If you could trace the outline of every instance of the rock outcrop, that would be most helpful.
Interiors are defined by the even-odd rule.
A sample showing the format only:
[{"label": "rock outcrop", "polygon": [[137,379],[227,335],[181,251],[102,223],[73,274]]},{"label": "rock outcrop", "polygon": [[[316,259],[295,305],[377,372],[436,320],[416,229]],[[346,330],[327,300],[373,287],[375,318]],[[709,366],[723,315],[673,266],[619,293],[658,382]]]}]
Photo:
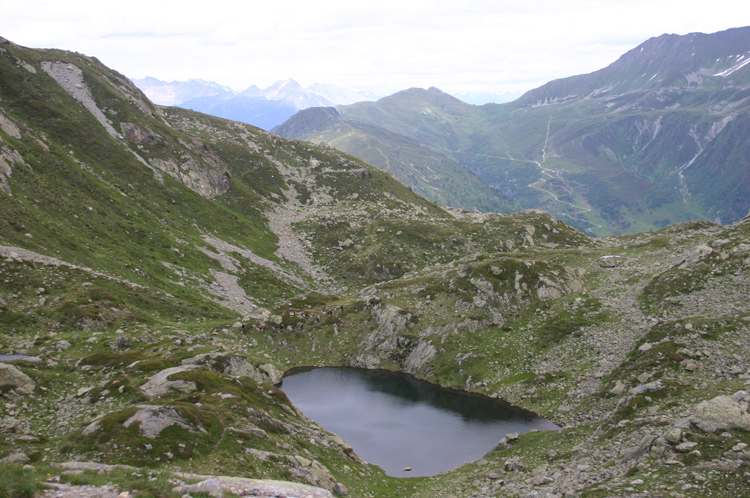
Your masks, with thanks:
[{"label": "rock outcrop", "polygon": [[750,393],[743,391],[739,391],[732,396],[719,396],[707,401],[700,403],[695,409],[689,418],[691,423],[706,432],[712,433],[718,430],[739,429],[750,431],[750,413],[748,413],[748,402],[750,402]]},{"label": "rock outcrop", "polygon": [[415,374],[427,364],[431,362],[436,356],[438,351],[434,346],[428,343],[421,341],[413,351],[409,355],[404,362],[403,371],[410,374]]},{"label": "rock outcrop", "polygon": [[157,138],[154,134],[145,132],[133,123],[123,122],[120,124],[120,128],[125,138],[132,143],[138,145],[144,145],[149,146],[157,144]]},{"label": "rock outcrop", "polygon": [[[150,439],[155,439],[165,428],[175,425],[183,428],[191,432],[198,432],[195,428],[189,424],[187,420],[180,415],[176,409],[172,406],[138,405],[139,411],[123,423],[124,428],[130,427],[133,423],[138,422],[139,424],[138,428],[141,435]],[[201,426],[199,429],[205,431]]]},{"label": "rock outcrop", "polygon": [[152,166],[166,173],[179,181],[192,190],[207,198],[213,198],[226,192],[229,188],[228,170],[224,169],[215,169],[193,158],[189,158],[185,162],[179,163],[177,161],[169,159],[154,159],[149,160]]},{"label": "rock outcrop", "polygon": [[28,395],[33,393],[36,385],[32,379],[15,366],[7,363],[0,363],[0,387],[11,386],[16,393],[22,395]]},{"label": "rock outcrop", "polygon": [[140,388],[142,392],[152,399],[164,395],[173,390],[188,393],[198,389],[193,381],[177,380],[169,381],[171,375],[201,367],[197,365],[184,365],[166,369],[158,373],[152,377],[144,384]]}]

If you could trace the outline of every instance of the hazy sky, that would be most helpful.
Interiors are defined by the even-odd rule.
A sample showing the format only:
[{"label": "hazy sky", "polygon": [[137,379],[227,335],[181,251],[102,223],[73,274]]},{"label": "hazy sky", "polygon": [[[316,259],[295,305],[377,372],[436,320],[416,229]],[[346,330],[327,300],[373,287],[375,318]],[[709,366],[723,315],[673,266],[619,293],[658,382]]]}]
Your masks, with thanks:
[{"label": "hazy sky", "polygon": [[410,87],[436,86],[447,91],[525,91],[557,78],[590,72],[610,64],[623,53],[651,37],[666,33],[714,32],[750,24],[750,1],[638,0],[567,1],[563,0],[435,1],[427,2],[380,0],[376,2],[302,1],[214,1],[130,0],[126,2],[104,2],[100,0],[19,0],[3,3],[0,15],[0,35],[20,45],[38,48],[61,48],[95,56],[114,69],[132,78],[151,76],[167,81],[200,78],[243,89],[254,83],[263,88],[278,80],[291,77],[305,86],[318,82],[384,94]]}]

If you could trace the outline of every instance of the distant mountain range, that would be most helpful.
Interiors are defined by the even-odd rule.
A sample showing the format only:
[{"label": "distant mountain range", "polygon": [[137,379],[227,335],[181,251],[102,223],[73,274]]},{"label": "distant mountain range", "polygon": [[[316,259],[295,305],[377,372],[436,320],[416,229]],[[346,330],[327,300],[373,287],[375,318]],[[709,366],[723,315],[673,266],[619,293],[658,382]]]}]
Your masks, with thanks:
[{"label": "distant mountain range", "polygon": [[152,77],[131,80],[154,102],[160,105],[176,106],[251,124],[267,130],[282,123],[298,111],[312,107],[350,104],[362,101],[378,98],[370,92],[357,92],[346,90],[330,84],[315,84],[305,88],[292,79],[278,81],[264,90],[254,85],[241,92],[212,81],[193,79],[183,82],[165,82]]},{"label": "distant mountain range", "polygon": [[[273,131],[281,136],[324,142],[387,170],[430,199],[468,208],[492,209],[493,198],[513,201],[523,207],[543,208],[590,234],[605,235],[642,231],[689,219],[702,218],[726,224],[744,217],[750,207],[750,71],[750,28],[743,27],[712,34],[667,35],[651,38],[600,71],[553,81],[528,92],[512,103],[471,106],[435,88],[406,90],[374,102],[363,102],[324,110],[305,109]],[[459,168],[470,174],[470,178],[451,173]]]},{"label": "distant mountain range", "polygon": [[[167,82],[151,77],[132,80],[155,104],[181,107],[228,119],[244,122],[268,130],[284,122],[298,111],[313,107],[320,107],[346,105],[364,101],[374,101],[382,97],[368,91],[355,91],[343,89],[335,85],[317,83],[305,88],[292,79],[278,81],[264,90],[253,84],[242,92],[212,81],[193,79],[183,82],[174,81]],[[520,96],[509,93],[499,95],[486,92],[460,92],[453,94],[468,103],[480,105],[490,102],[498,103],[507,102]]]}]

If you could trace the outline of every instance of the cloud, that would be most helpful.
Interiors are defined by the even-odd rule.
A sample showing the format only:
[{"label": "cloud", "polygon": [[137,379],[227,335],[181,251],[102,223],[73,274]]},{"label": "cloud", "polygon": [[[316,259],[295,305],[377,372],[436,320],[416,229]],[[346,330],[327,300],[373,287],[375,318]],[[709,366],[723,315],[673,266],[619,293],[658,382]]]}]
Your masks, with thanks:
[{"label": "cloud", "polygon": [[292,76],[305,86],[317,82],[369,89],[385,93],[413,86],[435,86],[457,90],[514,91],[530,89],[552,79],[592,71],[605,66],[646,39],[667,32],[683,34],[694,31],[712,32],[750,23],[750,5],[722,0],[711,2],[659,0],[558,1],[534,0],[523,2],[487,1],[452,1],[408,2],[389,0],[369,4],[322,1],[235,2],[216,0],[211,3],[133,0],[123,4],[75,0],[64,2],[37,0],[3,6],[0,34],[24,46],[64,48],[96,56],[113,68],[132,77],[154,76],[163,80],[207,79],[241,89],[253,84],[264,86]]}]

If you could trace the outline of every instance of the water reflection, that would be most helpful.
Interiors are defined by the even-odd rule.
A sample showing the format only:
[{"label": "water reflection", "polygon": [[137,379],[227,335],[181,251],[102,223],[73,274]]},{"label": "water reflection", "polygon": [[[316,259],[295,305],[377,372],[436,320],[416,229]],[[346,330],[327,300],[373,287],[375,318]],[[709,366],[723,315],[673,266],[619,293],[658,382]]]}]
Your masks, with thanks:
[{"label": "water reflection", "polygon": [[[285,378],[281,387],[295,405],[325,428],[343,437],[365,461],[379,465],[391,476],[418,476],[433,475],[450,470],[465,463],[477,460],[494,447],[505,434],[511,432],[523,433],[533,429],[545,430],[558,428],[552,422],[499,400],[441,388],[401,373],[345,368],[296,369]],[[406,466],[414,468],[412,472],[403,471]]]}]

